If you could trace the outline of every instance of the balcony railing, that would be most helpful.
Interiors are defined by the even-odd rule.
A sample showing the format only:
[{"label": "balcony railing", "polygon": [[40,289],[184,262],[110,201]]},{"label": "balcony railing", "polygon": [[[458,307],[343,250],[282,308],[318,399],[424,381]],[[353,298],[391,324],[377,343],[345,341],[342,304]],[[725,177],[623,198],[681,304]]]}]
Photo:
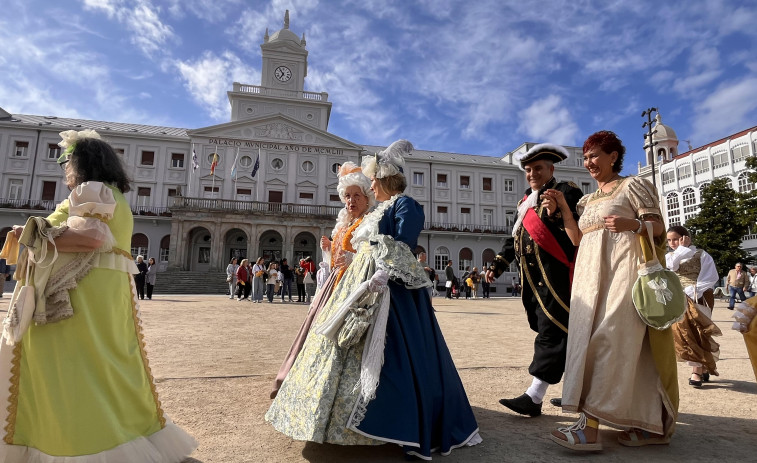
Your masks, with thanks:
[{"label": "balcony railing", "polygon": [[195,211],[218,211],[241,212],[256,212],[263,213],[303,215],[335,218],[343,206],[312,205],[269,202],[247,201],[221,199],[201,198],[193,198],[176,196],[172,198],[170,209],[174,211],[184,210]]},{"label": "balcony railing", "polygon": [[173,212],[167,207],[140,206],[132,206],[132,211],[133,215],[137,216],[152,216],[171,217]]},{"label": "balcony railing", "polygon": [[37,200],[15,199],[10,199],[0,198],[0,208],[9,209],[21,209],[30,210],[51,211],[55,210],[57,202],[53,200]]},{"label": "balcony railing", "polygon": [[428,231],[464,232],[469,233],[496,234],[506,234],[511,233],[511,226],[499,226],[479,224],[466,224],[443,222],[424,222],[424,229]]},{"label": "balcony railing", "polygon": [[254,85],[250,85],[233,82],[233,92],[248,93],[259,95],[282,97],[296,99],[304,99],[314,101],[328,101],[328,93],[322,92],[297,91],[271,88]]}]

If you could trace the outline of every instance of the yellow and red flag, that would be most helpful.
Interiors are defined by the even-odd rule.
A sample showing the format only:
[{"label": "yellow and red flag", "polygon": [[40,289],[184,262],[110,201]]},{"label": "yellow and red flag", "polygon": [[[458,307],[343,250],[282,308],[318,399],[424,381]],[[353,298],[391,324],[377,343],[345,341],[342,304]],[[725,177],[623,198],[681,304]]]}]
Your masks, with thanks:
[{"label": "yellow and red flag", "polygon": [[215,169],[219,162],[219,156],[217,153],[213,153],[213,156],[211,166],[211,171],[210,169],[211,175],[214,175]]}]

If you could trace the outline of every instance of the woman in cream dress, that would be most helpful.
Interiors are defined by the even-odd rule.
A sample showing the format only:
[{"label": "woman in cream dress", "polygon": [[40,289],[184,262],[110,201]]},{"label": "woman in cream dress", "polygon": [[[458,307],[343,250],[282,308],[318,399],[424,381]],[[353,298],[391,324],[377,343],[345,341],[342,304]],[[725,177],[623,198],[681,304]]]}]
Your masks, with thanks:
[{"label": "woman in cream dress", "polygon": [[[639,234],[646,234],[644,221],[651,224],[656,243],[661,246],[664,228],[661,222],[657,192],[650,183],[640,178],[619,176],[625,149],[615,134],[608,131],[601,131],[588,138],[583,147],[584,165],[600,187],[595,193],[584,196],[578,204],[579,221],[565,219],[566,230],[574,243],[580,245],[576,261],[574,283],[572,291],[566,367],[562,399],[563,411],[582,413],[575,425],[553,431],[551,437],[558,444],[576,450],[601,450],[601,444],[598,440],[598,423],[622,429],[618,437],[619,444],[630,446],[668,443],[673,431],[678,405],[678,394],[675,357],[671,329],[660,331],[647,327],[637,313],[632,301],[632,288],[637,277],[637,262],[642,253]],[[544,196],[544,206],[553,212],[559,207],[563,212],[563,217],[572,217],[560,192],[549,189]]]}]

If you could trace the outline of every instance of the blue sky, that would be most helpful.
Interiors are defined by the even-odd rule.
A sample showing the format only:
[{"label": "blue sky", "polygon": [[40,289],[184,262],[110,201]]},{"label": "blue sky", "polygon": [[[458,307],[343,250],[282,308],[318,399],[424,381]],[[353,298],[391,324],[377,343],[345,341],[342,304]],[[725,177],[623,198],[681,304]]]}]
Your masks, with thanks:
[{"label": "blue sky", "polygon": [[[580,146],[592,132],[606,128],[617,132],[628,149],[624,173],[636,173],[636,162],[643,159],[642,111],[654,105],[680,138],[695,147],[757,125],[757,9],[752,1],[704,0],[667,1],[517,0],[266,0],[5,0],[0,18],[0,106],[11,113],[59,116],[193,128],[229,121],[228,91],[233,81],[260,85],[260,46],[266,27],[273,33],[282,27],[284,11],[290,9],[290,30],[306,35],[309,61],[306,91],[328,92],[333,105],[329,132],[360,144],[386,145],[398,138],[408,138],[420,149],[500,156],[524,142],[549,142]],[[689,147],[681,140],[680,153]]]}]

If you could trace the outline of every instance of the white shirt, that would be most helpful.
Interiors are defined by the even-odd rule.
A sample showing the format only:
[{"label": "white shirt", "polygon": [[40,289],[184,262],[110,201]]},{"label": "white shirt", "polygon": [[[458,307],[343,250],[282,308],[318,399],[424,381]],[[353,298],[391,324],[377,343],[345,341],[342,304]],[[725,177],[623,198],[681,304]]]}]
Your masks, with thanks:
[{"label": "white shirt", "polygon": [[[694,298],[694,285],[689,285],[684,288],[684,292],[692,299],[700,299],[705,291],[714,287],[719,281],[719,276],[713,258],[706,252],[702,250],[701,257],[701,268],[696,283],[696,290],[697,294]],[[681,263],[688,262],[693,256],[697,250],[696,246],[689,246],[691,247],[680,246],[674,251],[666,254],[666,264],[667,268],[673,271],[677,271]]]}]

